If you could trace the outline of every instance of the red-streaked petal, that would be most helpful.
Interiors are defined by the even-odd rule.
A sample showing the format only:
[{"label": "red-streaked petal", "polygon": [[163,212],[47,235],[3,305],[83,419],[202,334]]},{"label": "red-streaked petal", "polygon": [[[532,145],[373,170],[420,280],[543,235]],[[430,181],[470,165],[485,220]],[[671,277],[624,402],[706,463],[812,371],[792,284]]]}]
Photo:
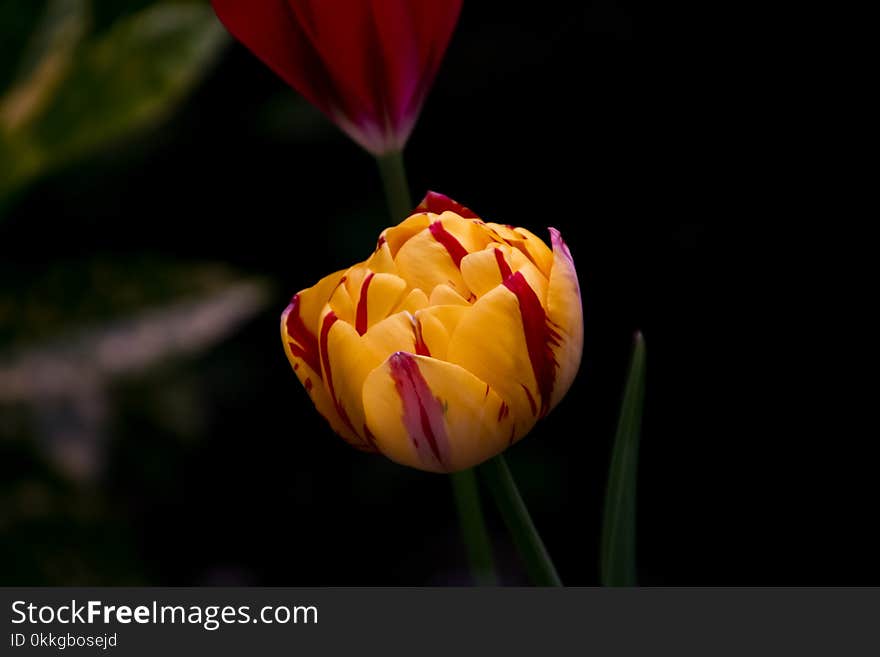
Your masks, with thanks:
[{"label": "red-streaked petal", "polygon": [[505,280],[503,285],[517,296],[528,352],[540,396],[540,416],[543,417],[550,409],[552,395],[556,379],[557,364],[553,347],[560,347],[561,337],[558,331],[550,324],[540,300],[521,272],[517,272]]},{"label": "red-streaked petal", "polygon": [[546,307],[550,323],[559,338],[558,343],[551,346],[558,369],[551,399],[550,408],[555,407],[570,388],[581,362],[583,346],[583,311],[579,284],[572,256],[559,231],[554,228],[550,228],[554,259],[547,291]]},{"label": "red-streaked petal", "polygon": [[320,368],[317,341],[319,330],[319,319],[324,306],[344,276],[345,271],[341,270],[322,278],[317,284],[296,294],[283,314],[282,335],[286,348],[310,364],[311,368],[320,374]]},{"label": "red-streaked petal", "polygon": [[522,252],[538,269],[545,277],[549,276],[553,258],[552,252],[542,240],[526,229],[494,223],[484,223],[484,229],[496,237],[500,241]]},{"label": "red-streaked petal", "polygon": [[480,218],[473,211],[450,198],[444,195],[431,191],[429,191],[417,207],[416,211],[433,213],[439,215],[446,211],[451,211],[466,219],[473,218]]},{"label": "red-streaked petal", "polygon": [[503,451],[510,443],[514,435],[521,434],[506,404],[487,384],[459,366],[431,358],[405,353],[395,353],[369,375],[364,385],[364,402],[368,426],[380,451],[398,463],[433,472],[452,472],[472,467]]},{"label": "red-streaked petal", "polygon": [[491,386],[510,407],[511,415],[516,419],[518,431],[524,432],[531,428],[538,419],[539,407],[536,403],[540,395],[530,358],[517,296],[503,285],[499,285],[476,301],[463,315],[451,334],[447,354],[447,360],[460,366]]},{"label": "red-streaked petal", "polygon": [[444,247],[456,266],[460,267],[461,259],[466,256],[468,252],[456,238],[456,237],[446,230],[441,220],[438,220],[431,223],[429,227],[430,232],[434,239]]},{"label": "red-streaked petal", "polygon": [[325,384],[339,416],[347,427],[360,438],[361,442],[367,444],[368,438],[364,429],[364,411],[362,403],[362,387],[366,376],[392,353],[399,350],[414,351],[415,337],[409,316],[404,313],[393,315],[371,326],[364,335],[360,336],[352,325],[338,319],[328,305],[322,321],[322,329],[319,341],[322,369]]},{"label": "red-streaked petal", "polygon": [[[357,448],[369,451],[375,451],[372,447],[364,443],[339,414],[335,404],[327,388],[324,384],[317,339],[312,337],[306,338],[298,329],[294,329],[295,340],[290,332],[290,327],[302,323],[300,314],[302,309],[297,295],[281,316],[281,336],[285,352],[298,378],[304,387],[319,413],[326,419],[333,429],[348,442]],[[308,349],[303,349],[302,343],[307,341],[310,345]]]},{"label": "red-streaked petal", "polygon": [[435,305],[416,312],[414,318],[427,353],[421,354],[430,356],[442,360],[446,360],[451,335],[465,313],[469,311],[469,307],[460,305]]},{"label": "red-streaked petal", "polygon": [[479,298],[498,286],[504,279],[512,274],[511,268],[501,248],[490,248],[470,254],[462,260],[461,271],[465,282],[470,290]]},{"label": "red-streaked petal", "polygon": [[362,283],[356,308],[355,327],[359,334],[363,335],[368,329],[378,322],[386,318],[402,299],[407,287],[405,281],[396,275],[369,272]]},{"label": "red-streaked petal", "polygon": [[449,285],[466,299],[470,293],[447,246],[437,241],[430,231],[426,230],[420,232],[405,242],[397,253],[395,261],[399,274],[411,288],[419,288],[423,290],[433,290],[437,285],[444,284]]}]

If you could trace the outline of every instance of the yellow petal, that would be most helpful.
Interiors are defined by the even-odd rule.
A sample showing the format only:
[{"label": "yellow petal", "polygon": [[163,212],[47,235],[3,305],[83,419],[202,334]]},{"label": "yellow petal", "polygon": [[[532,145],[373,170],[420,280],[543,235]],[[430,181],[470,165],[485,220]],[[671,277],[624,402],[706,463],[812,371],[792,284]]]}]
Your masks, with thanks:
[{"label": "yellow petal", "polygon": [[387,244],[391,256],[396,257],[399,250],[408,240],[421,231],[429,226],[429,219],[427,213],[418,213],[411,216],[396,226],[384,230],[380,236],[378,245]]},{"label": "yellow petal", "polygon": [[516,247],[528,255],[531,260],[545,276],[549,276],[553,262],[553,253],[547,246],[544,241],[531,232],[524,228],[518,227],[513,231],[521,237],[520,243],[516,244],[511,240],[511,245]]},{"label": "yellow petal", "polygon": [[457,305],[470,306],[469,302],[456,291],[446,284],[440,284],[431,291],[430,300],[430,305]]},{"label": "yellow petal", "polygon": [[[468,253],[482,250],[489,243],[493,241],[492,236],[485,231],[482,220],[466,219],[451,211],[446,211],[439,215],[429,215],[431,222],[431,229],[435,234],[437,240],[440,227],[455,239]],[[443,239],[441,234],[438,241]],[[441,226],[434,226],[437,222]]]},{"label": "yellow petal", "polygon": [[444,244],[436,240],[430,231],[423,231],[408,240],[397,253],[395,260],[400,276],[404,278],[410,287],[416,287],[425,290],[433,290],[436,285],[447,284],[465,298],[469,297],[469,292],[461,276],[454,256],[447,248],[455,249],[454,243],[450,241]]},{"label": "yellow petal", "polygon": [[478,298],[500,285],[504,277],[513,273],[500,245],[467,255],[461,261],[461,273],[467,286]]},{"label": "yellow petal", "polygon": [[[332,428],[348,442],[359,449],[375,451],[372,447],[365,443],[342,419],[324,383],[323,378],[317,337],[309,331],[306,322],[310,308],[303,300],[312,301],[326,293],[326,287],[332,287],[333,283],[330,276],[314,287],[324,287],[309,295],[303,293],[297,294],[282,315],[281,322],[281,333],[284,350],[298,378],[303,385],[319,413],[328,421]],[[341,278],[341,272],[337,272],[336,279]]]},{"label": "yellow petal", "polygon": [[405,281],[396,275],[390,274],[369,272],[364,278],[360,288],[355,311],[355,327],[358,333],[363,335],[367,329],[388,316],[392,309],[398,305],[407,287]]},{"label": "yellow petal", "polygon": [[461,318],[451,336],[447,353],[447,360],[460,366],[487,383],[510,405],[511,414],[516,421],[518,432],[524,433],[533,426],[538,417],[540,397],[530,358],[523,327],[517,296],[501,284],[479,299]]},{"label": "yellow petal", "polygon": [[381,241],[372,255],[367,260],[364,264],[371,271],[378,273],[382,273],[397,274],[397,269],[387,243]]},{"label": "yellow petal", "polygon": [[[346,271],[344,276],[339,281],[339,283],[330,296],[329,305],[337,317],[343,321],[353,324],[355,316],[355,306],[349,291],[350,281],[350,277],[355,276],[359,280],[356,289],[358,291],[363,277],[363,272],[361,266],[355,266]],[[323,316],[324,308],[322,308],[322,320]]]},{"label": "yellow petal", "polygon": [[338,319],[328,305],[322,321],[322,329],[319,342],[323,379],[331,400],[344,425],[366,445],[370,444],[369,434],[365,431],[362,389],[365,377],[395,350],[414,350],[414,335],[409,317],[402,313],[389,317],[370,328],[364,335],[360,336],[352,325]]},{"label": "yellow petal", "polygon": [[483,226],[502,242],[523,252],[545,277],[548,277],[552,266],[553,258],[552,252],[542,240],[526,229],[493,223],[488,223]]},{"label": "yellow petal", "polygon": [[397,463],[433,472],[452,472],[472,467],[500,453],[512,442],[516,430],[514,420],[505,403],[487,384],[458,366],[431,358],[400,352],[392,355],[366,378],[363,393],[368,427],[379,450]]},{"label": "yellow petal", "polygon": [[560,233],[554,228],[549,228],[553,248],[553,265],[551,270],[546,303],[549,321],[559,336],[558,344],[550,344],[558,367],[550,407],[554,408],[571,386],[581,361],[583,345],[583,315],[579,283],[571,254]]},{"label": "yellow petal", "polygon": [[296,296],[299,302],[299,315],[305,325],[316,338],[319,331],[319,322],[324,307],[344,276],[347,270],[340,270],[323,278],[313,286],[300,292]]},{"label": "yellow petal", "polygon": [[495,240],[504,244],[509,244],[521,240],[521,236],[517,234],[512,226],[490,222],[483,223],[483,229],[489,233]]},{"label": "yellow petal", "polygon": [[437,359],[446,360],[450,337],[463,315],[471,309],[466,305],[437,305],[426,308],[415,313],[416,332],[417,340],[421,336],[421,343],[424,348],[420,351],[418,340],[416,353],[430,356]]},{"label": "yellow petal", "polygon": [[462,260],[461,271],[466,284],[476,296],[480,297],[503,282],[503,280],[515,272],[521,272],[542,303],[546,297],[547,279],[528,257],[518,250],[505,244],[492,243],[482,251],[468,255]]},{"label": "yellow petal", "polygon": [[413,314],[417,311],[429,305],[429,300],[425,292],[418,288],[414,288],[407,293],[403,300],[394,310],[395,313],[405,311]]},{"label": "yellow petal", "polygon": [[535,266],[531,260],[518,249],[514,248],[509,249],[508,257],[511,263],[511,267],[514,272],[519,272],[524,276],[530,287],[535,293],[542,304],[545,303],[548,283],[547,277]]},{"label": "yellow petal", "polygon": [[399,351],[415,351],[415,334],[412,321],[412,314],[401,312],[388,317],[371,327],[361,339],[365,349],[369,351],[374,359],[374,368],[392,353]]}]

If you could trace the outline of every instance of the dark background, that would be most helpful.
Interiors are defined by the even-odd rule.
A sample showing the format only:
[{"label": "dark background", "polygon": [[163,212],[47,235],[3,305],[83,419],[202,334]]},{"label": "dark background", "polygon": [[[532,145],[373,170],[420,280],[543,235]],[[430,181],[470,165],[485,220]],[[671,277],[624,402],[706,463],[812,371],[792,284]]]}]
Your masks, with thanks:
[{"label": "dark background", "polygon": [[[755,192],[769,184],[763,169],[745,165],[734,143],[744,130],[739,101],[718,94],[718,71],[677,40],[644,24],[634,35],[632,5],[619,0],[598,0],[568,5],[506,6],[502,13],[484,3],[466,2],[456,34],[405,155],[415,198],[430,188],[453,197],[488,219],[527,227],[540,235],[549,224],[561,229],[575,258],[582,285],[586,334],[581,373],[564,401],[507,458],[565,584],[597,585],[598,538],[609,453],[634,331],[644,331],[648,352],[648,385],[640,466],[638,524],[640,582],[648,585],[877,584],[876,540],[871,537],[874,497],[845,424],[824,422],[826,400],[810,383],[822,343],[804,339],[788,307],[804,293],[791,256],[798,242]],[[366,256],[388,222],[377,172],[371,160],[239,45],[232,42],[171,117],[38,180],[8,203],[0,225],[0,259],[7,359],[50,338],[179,294],[192,294],[189,266],[221,267],[226,276],[258,277],[271,292],[266,307],[210,348],[108,383],[100,470],[88,478],[67,474],[40,448],[40,408],[0,400],[0,583],[11,584],[445,585],[469,583],[447,480],[355,452],[325,426],[292,373],[278,339],[278,318],[291,294]],[[525,583],[524,572],[493,509],[487,509],[504,582]]]}]

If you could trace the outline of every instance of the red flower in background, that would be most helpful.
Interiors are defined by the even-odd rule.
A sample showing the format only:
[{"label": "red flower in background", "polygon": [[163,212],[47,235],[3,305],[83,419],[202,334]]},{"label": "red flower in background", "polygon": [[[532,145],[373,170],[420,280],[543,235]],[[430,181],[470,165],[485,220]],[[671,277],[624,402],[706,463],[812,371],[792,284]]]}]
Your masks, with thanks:
[{"label": "red flower in background", "polygon": [[403,149],[436,74],[457,21],[462,0],[211,0],[216,14],[231,33],[283,79],[323,112],[361,146],[376,155]]}]

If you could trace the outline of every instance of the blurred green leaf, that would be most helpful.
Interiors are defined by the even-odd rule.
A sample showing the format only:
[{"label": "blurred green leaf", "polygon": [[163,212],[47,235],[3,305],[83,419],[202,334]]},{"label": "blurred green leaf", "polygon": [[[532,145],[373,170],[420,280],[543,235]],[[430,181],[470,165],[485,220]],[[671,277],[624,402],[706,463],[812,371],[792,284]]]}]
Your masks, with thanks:
[{"label": "blurred green leaf", "polygon": [[45,13],[47,0],[33,0],[26,2],[19,0],[0,0],[0,90],[6,89],[20,72],[22,55]]},{"label": "blurred green leaf", "polygon": [[148,310],[217,295],[249,278],[242,272],[222,264],[206,262],[180,262],[147,254],[128,254],[116,257],[75,258],[44,263],[24,269],[19,265],[0,262],[0,360],[7,349],[39,345],[58,337],[76,331],[126,319]]},{"label": "blurred green leaf", "polygon": [[[0,102],[0,197],[33,178],[163,118],[196,82],[226,39],[224,32],[209,6],[203,4],[162,2],[118,21],[97,39],[87,39],[75,49],[69,48],[70,39],[50,38],[54,33],[71,34],[58,28],[62,6],[71,11],[82,0],[56,0],[49,5],[43,27],[34,41],[47,44],[41,57],[35,57],[29,76],[10,90]],[[39,102],[23,102],[32,96],[37,96]],[[29,89],[29,94],[22,95],[22,89]]]},{"label": "blurred green leaf", "polygon": [[637,332],[632,360],[626,385],[609,470],[601,544],[600,580],[603,586],[636,586],[636,501],[638,450],[644,397],[645,373],[645,344],[642,334]]}]

